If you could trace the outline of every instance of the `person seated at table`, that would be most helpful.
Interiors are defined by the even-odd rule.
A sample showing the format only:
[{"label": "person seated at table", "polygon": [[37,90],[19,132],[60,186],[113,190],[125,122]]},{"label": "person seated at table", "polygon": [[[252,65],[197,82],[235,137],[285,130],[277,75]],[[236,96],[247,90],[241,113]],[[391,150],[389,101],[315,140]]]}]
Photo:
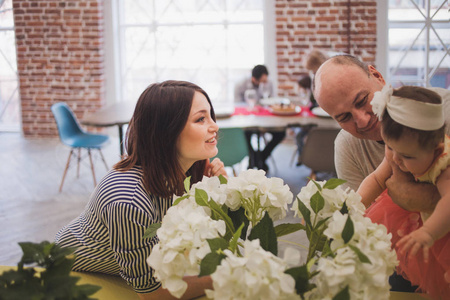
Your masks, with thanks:
[{"label": "person seated at table", "polygon": [[[267,67],[263,65],[256,65],[252,70],[251,77],[244,79],[235,86],[235,102],[245,102],[245,95],[246,91],[251,90],[255,91],[257,103],[263,98],[267,98],[273,96],[273,86],[268,77],[269,73]],[[249,151],[249,168],[257,167],[258,168],[267,171],[268,167],[266,163],[267,158],[269,157],[276,146],[284,139],[286,134],[285,131],[264,131],[270,133],[272,137],[263,150],[261,152],[259,149],[255,150],[252,146],[251,140],[253,135],[257,134],[259,139],[260,130],[244,130]]]},{"label": "person seated at table", "polygon": [[[310,110],[318,106],[317,101],[316,101],[312,92],[312,79],[315,75],[320,66],[329,58],[324,52],[314,49],[306,55],[304,66],[309,71],[311,75],[305,74],[299,79],[298,83],[300,90],[299,92],[301,96],[309,95],[309,99],[310,101],[308,106]],[[302,165],[301,157],[301,153],[309,132],[313,126],[309,125],[301,127],[298,131],[296,135],[297,151],[297,166]]]},{"label": "person seated at table", "polygon": [[[181,81],[167,81],[150,85],[141,95],[138,101],[126,134],[127,156],[116,164],[95,189],[84,211],[76,218],[58,232],[55,239],[56,243],[64,247],[75,247],[76,258],[72,269],[76,271],[97,272],[121,276],[135,291],[141,299],[171,299],[170,295],[153,276],[154,272],[145,262],[159,238],[142,238],[145,231],[151,224],[160,222],[172,203],[173,195],[182,195],[184,191],[184,179],[191,175],[191,184],[199,181],[205,173],[209,176],[226,175],[224,165],[217,157],[209,164],[209,159],[218,153],[216,136],[218,131],[213,108],[207,93],[195,84]],[[212,280],[207,277],[185,277],[188,288],[182,299],[189,299],[203,295],[205,289],[212,289]]]}]

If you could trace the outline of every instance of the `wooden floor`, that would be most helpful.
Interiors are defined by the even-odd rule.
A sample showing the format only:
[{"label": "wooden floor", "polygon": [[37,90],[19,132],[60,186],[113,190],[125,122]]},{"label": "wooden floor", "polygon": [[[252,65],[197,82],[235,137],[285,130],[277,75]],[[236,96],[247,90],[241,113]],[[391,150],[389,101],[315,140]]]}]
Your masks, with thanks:
[{"label": "wooden floor", "polygon": [[[59,139],[26,139],[16,133],[0,133],[0,261],[0,265],[16,265],[22,254],[17,242],[26,241],[39,242],[45,240],[53,241],[55,235],[59,229],[80,214],[87,202],[94,187],[88,159],[80,168],[80,177],[76,179],[76,167],[69,169],[62,192],[58,192],[59,185],[70,149],[60,143]],[[288,138],[274,150],[273,157],[276,162],[276,168],[273,164],[273,160],[269,160],[269,176],[276,176],[282,178],[290,187],[295,196],[304,184],[310,170],[303,166],[299,167],[290,164],[291,157],[295,150],[295,146],[292,138]],[[103,152],[110,168],[119,158],[118,138],[113,138]],[[106,170],[99,156],[94,161],[97,180],[99,180],[106,174]],[[305,238],[301,235],[292,234],[286,238],[301,243]],[[285,221],[293,219],[291,214]],[[284,246],[280,246],[282,256]]]}]

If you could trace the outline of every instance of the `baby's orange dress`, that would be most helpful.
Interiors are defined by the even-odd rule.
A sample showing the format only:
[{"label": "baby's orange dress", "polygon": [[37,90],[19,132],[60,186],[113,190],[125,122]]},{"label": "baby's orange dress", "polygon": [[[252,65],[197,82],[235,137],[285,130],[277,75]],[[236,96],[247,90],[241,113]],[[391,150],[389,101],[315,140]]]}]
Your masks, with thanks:
[{"label": "baby's orange dress", "polygon": [[[399,264],[397,268],[397,273],[410,281],[412,285],[418,285],[418,292],[429,293],[435,299],[450,299],[450,282],[446,282],[450,279],[450,233],[436,241],[429,251],[429,262],[425,263],[423,257],[423,252],[419,251],[414,259],[408,259],[406,255],[399,255],[396,244],[402,237],[412,232],[423,225],[420,213],[406,211],[394,203],[385,190],[377,199],[366,211],[366,216],[376,223],[385,225],[387,229],[392,235],[392,244],[397,253]],[[450,166],[450,138],[446,135],[444,152],[438,157],[434,163],[424,175],[416,178],[419,181],[429,182],[435,184],[437,178],[443,170]],[[447,280],[444,278],[447,271]]]}]

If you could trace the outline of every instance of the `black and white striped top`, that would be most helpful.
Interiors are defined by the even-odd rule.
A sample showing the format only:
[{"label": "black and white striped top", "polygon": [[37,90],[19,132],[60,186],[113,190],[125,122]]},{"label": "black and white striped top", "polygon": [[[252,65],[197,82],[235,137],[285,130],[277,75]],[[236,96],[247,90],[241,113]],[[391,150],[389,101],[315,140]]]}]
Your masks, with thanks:
[{"label": "black and white striped top", "polygon": [[64,247],[77,247],[76,254],[76,260],[73,267],[73,271],[81,271],[98,272],[115,275],[119,275],[131,285],[136,292],[143,293],[154,291],[160,287],[160,283],[153,278],[153,270],[147,265],[146,260],[150,253],[152,248],[158,241],[156,237],[152,239],[141,239],[148,226],[161,220],[172,203],[172,197],[164,199],[150,195],[146,192],[142,181],[143,175],[141,167],[136,166],[125,173],[112,170],[105,176],[93,192],[90,200],[81,215],[60,230],[56,236],[56,243]]}]

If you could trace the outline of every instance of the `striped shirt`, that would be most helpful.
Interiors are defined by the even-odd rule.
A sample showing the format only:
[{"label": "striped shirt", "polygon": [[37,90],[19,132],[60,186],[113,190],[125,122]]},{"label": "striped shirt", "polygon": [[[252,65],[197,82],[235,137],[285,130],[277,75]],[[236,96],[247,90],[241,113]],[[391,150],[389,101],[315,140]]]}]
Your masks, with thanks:
[{"label": "striped shirt", "polygon": [[143,173],[140,166],[136,166],[124,173],[113,169],[105,176],[93,192],[89,201],[81,215],[72,221],[58,232],[55,239],[56,243],[64,247],[77,247],[75,262],[73,266],[73,271],[80,271],[97,272],[121,276],[137,293],[146,293],[158,289],[160,285],[153,276],[153,271],[146,262],[152,248],[158,241],[157,237],[150,239],[141,239],[148,226],[161,220],[172,203],[172,197],[164,199],[150,195],[146,192],[143,183]]}]

